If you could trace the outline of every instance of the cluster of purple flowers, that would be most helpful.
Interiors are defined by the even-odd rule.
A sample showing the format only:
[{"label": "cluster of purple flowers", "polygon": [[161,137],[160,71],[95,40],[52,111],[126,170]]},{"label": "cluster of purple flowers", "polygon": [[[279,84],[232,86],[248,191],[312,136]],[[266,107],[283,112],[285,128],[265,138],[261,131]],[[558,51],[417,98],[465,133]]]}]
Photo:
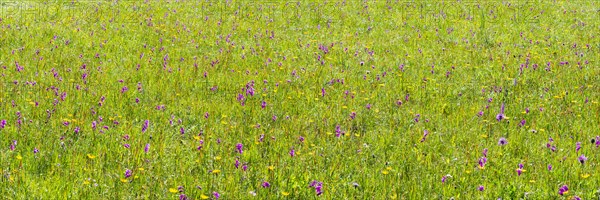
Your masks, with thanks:
[{"label": "cluster of purple flowers", "polygon": [[323,183],[315,180],[313,180],[309,185],[309,187],[314,188],[317,196],[318,196],[322,195],[323,191],[322,190]]}]

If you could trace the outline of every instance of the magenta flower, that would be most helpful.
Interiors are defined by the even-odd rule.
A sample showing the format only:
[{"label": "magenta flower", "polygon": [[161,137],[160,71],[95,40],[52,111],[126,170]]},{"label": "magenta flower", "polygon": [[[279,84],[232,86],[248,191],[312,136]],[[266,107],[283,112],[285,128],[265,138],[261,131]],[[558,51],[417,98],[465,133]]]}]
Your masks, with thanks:
[{"label": "magenta flower", "polygon": [[315,180],[313,180],[309,185],[309,187],[311,187],[315,188],[316,195],[319,196],[323,193],[322,188],[322,184],[324,183],[320,182],[319,182]]},{"label": "magenta flower", "polygon": [[502,103],[501,109],[499,114],[496,117],[497,121],[499,121],[500,123],[501,120],[506,118],[504,114],[505,109],[505,105],[506,104]]},{"label": "magenta flower", "polygon": [[526,123],[526,120],[524,119],[522,119],[519,124],[519,127],[523,127]]},{"label": "magenta flower", "polygon": [[588,160],[586,156],[585,158],[585,154],[584,156],[583,154],[579,156],[578,159],[581,164],[585,164],[586,163],[584,162]]},{"label": "magenta flower", "polygon": [[17,141],[18,140],[13,140],[13,142],[10,146],[10,150],[13,151],[16,149]]},{"label": "magenta flower", "polygon": [[484,114],[483,110],[482,110],[478,112],[477,115],[478,117],[482,117]]},{"label": "magenta flower", "polygon": [[449,173],[448,175],[444,175],[441,180],[442,183],[445,183],[448,178],[449,177],[450,177]]},{"label": "magenta flower", "polygon": [[294,157],[295,155],[295,150],[292,148],[289,153],[291,157]]},{"label": "magenta flower", "polygon": [[239,143],[236,145],[236,148],[239,154],[242,154],[243,152],[243,144]]},{"label": "magenta flower", "polygon": [[578,152],[581,148],[581,142],[577,142],[576,145],[576,152]]},{"label": "magenta flower", "polygon": [[150,146],[150,145],[148,142],[145,146],[144,151],[146,153],[148,153]]},{"label": "magenta flower", "polygon": [[520,162],[519,166],[516,171],[519,177],[521,175],[524,170],[523,167],[524,167]]},{"label": "magenta flower", "polygon": [[182,200],[188,200],[188,197],[184,194],[180,194],[179,199]]},{"label": "magenta flower", "polygon": [[265,181],[260,185],[264,188],[267,188],[271,186],[269,182]]},{"label": "magenta flower", "polygon": [[219,193],[215,191],[214,193],[213,191],[213,194],[216,200],[218,200],[220,198],[220,194]]},{"label": "magenta flower", "polygon": [[479,166],[480,170],[481,169],[485,168],[486,162],[487,164],[487,158],[485,157],[481,157],[483,158],[480,158],[478,162]]},{"label": "magenta flower", "polygon": [[132,176],[132,171],[128,169],[126,169],[125,174],[125,178],[128,178]]},{"label": "magenta flower", "polygon": [[568,193],[568,186],[566,185],[564,185],[560,187],[559,190],[558,194],[562,196],[567,193]]},{"label": "magenta flower", "polygon": [[479,185],[481,186],[478,186],[478,190],[480,191],[484,191],[484,189],[485,189],[483,185]]},{"label": "magenta flower", "polygon": [[128,87],[126,86],[125,86],[121,89],[121,93],[126,93],[124,92],[128,91]]},{"label": "magenta flower", "polygon": [[145,120],[143,125],[142,128],[142,133],[146,132],[147,128],[148,130],[149,124],[149,120]]},{"label": "magenta flower", "polygon": [[427,136],[428,136],[429,132],[428,130],[424,130],[424,134],[421,140],[420,141],[420,142],[424,142],[425,141]]},{"label": "magenta flower", "polygon": [[508,142],[506,138],[502,137],[501,137],[498,142],[498,145],[503,146],[507,144]]}]

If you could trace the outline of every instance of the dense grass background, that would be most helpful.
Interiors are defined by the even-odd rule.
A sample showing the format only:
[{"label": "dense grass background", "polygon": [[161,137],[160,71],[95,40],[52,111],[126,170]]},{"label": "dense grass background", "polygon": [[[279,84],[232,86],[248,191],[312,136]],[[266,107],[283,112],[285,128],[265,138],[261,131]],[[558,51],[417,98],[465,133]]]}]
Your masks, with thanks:
[{"label": "dense grass background", "polygon": [[[510,199],[599,198],[600,192],[598,135],[600,126],[600,72],[598,52],[600,48],[600,4],[596,1],[462,1],[458,2],[382,1],[168,1],[83,1],[61,2],[28,1],[0,3],[0,120],[7,120],[0,128],[0,196],[4,199],[40,198],[45,199],[175,199],[185,196],[191,199],[215,199],[215,192],[223,199],[476,199]],[[309,184],[313,181],[322,182],[322,194]],[[559,187],[568,184],[569,192],[559,196]],[[506,119],[496,120],[504,103]],[[478,163],[484,156],[488,160],[484,168]],[[500,138],[507,138],[507,145],[498,145]],[[582,165],[577,158],[582,155],[588,158]],[[238,143],[243,145],[242,154],[235,148]],[[519,163],[525,171],[518,176]],[[142,131],[146,119],[149,123],[147,130]]]}]

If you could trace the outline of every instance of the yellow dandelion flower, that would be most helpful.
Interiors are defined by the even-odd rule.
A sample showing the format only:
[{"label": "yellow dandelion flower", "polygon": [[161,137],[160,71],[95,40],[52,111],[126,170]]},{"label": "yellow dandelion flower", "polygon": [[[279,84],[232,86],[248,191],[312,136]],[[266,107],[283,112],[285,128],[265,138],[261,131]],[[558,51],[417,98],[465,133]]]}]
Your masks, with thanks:
[{"label": "yellow dandelion flower", "polygon": [[21,155],[17,155],[16,158],[18,160],[22,160],[22,156]]},{"label": "yellow dandelion flower", "polygon": [[91,154],[87,154],[87,157],[90,159],[95,159],[96,157],[96,156]]},{"label": "yellow dandelion flower", "polygon": [[581,174],[581,176],[584,180],[585,179],[591,176],[590,174]]},{"label": "yellow dandelion flower", "polygon": [[276,168],[273,166],[268,166],[267,169],[271,171],[272,171]]},{"label": "yellow dandelion flower", "polygon": [[220,161],[222,158],[219,156],[217,156],[214,158],[216,161]]},{"label": "yellow dandelion flower", "polygon": [[381,173],[385,175],[389,174],[389,171],[385,170],[384,169]]},{"label": "yellow dandelion flower", "polygon": [[209,197],[203,194],[199,197],[202,199],[209,199]]},{"label": "yellow dandelion flower", "polygon": [[291,193],[283,191],[282,191],[282,195],[285,196],[287,196]]},{"label": "yellow dandelion flower", "polygon": [[221,172],[221,170],[215,169],[217,170],[214,170],[210,173],[214,174],[217,174]]},{"label": "yellow dandelion flower", "polygon": [[138,168],[139,171],[144,171],[146,169],[142,168]]},{"label": "yellow dandelion flower", "polygon": [[169,192],[174,193],[178,193],[178,190],[175,188],[169,188]]},{"label": "yellow dandelion flower", "polygon": [[84,185],[86,185],[90,184],[90,182],[86,180],[86,181],[83,182]]}]

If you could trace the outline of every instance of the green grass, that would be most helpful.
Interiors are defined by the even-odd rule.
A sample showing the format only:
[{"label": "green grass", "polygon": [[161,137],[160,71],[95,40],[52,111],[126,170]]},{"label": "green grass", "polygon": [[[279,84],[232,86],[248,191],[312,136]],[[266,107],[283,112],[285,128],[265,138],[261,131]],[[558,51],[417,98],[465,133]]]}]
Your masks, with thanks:
[{"label": "green grass", "polygon": [[[190,199],[215,198],[212,192],[218,192],[222,199],[517,199],[569,199],[575,196],[591,199],[600,197],[599,149],[591,140],[598,140],[600,120],[599,1],[545,2],[503,1],[459,2],[366,1],[296,2],[270,1],[151,1],[0,2],[0,120],[6,120],[5,128],[0,128],[0,198],[5,199],[176,199],[183,193]],[[323,193],[319,195],[308,185],[314,180],[321,182]],[[485,167],[478,167],[485,148],[489,150]],[[507,119],[495,120],[503,103]],[[558,192],[562,185],[568,185],[570,191],[562,196]],[[516,170],[521,162],[525,171],[518,177]],[[245,93],[253,81],[254,96]],[[238,143],[244,144],[242,155],[235,150]],[[552,137],[556,152],[546,147]],[[507,138],[508,145],[497,145],[501,137]],[[583,165],[578,160],[580,154],[589,158]],[[141,132],[145,120],[150,120],[147,131]],[[336,125],[344,134],[336,138]],[[127,169],[132,170],[132,177],[124,176]],[[271,184],[267,189],[260,186],[265,181]],[[581,150],[576,151],[576,142],[581,142]],[[237,98],[244,94],[243,106]],[[421,143],[425,131],[430,132]],[[16,63],[24,69],[18,72]]]}]

